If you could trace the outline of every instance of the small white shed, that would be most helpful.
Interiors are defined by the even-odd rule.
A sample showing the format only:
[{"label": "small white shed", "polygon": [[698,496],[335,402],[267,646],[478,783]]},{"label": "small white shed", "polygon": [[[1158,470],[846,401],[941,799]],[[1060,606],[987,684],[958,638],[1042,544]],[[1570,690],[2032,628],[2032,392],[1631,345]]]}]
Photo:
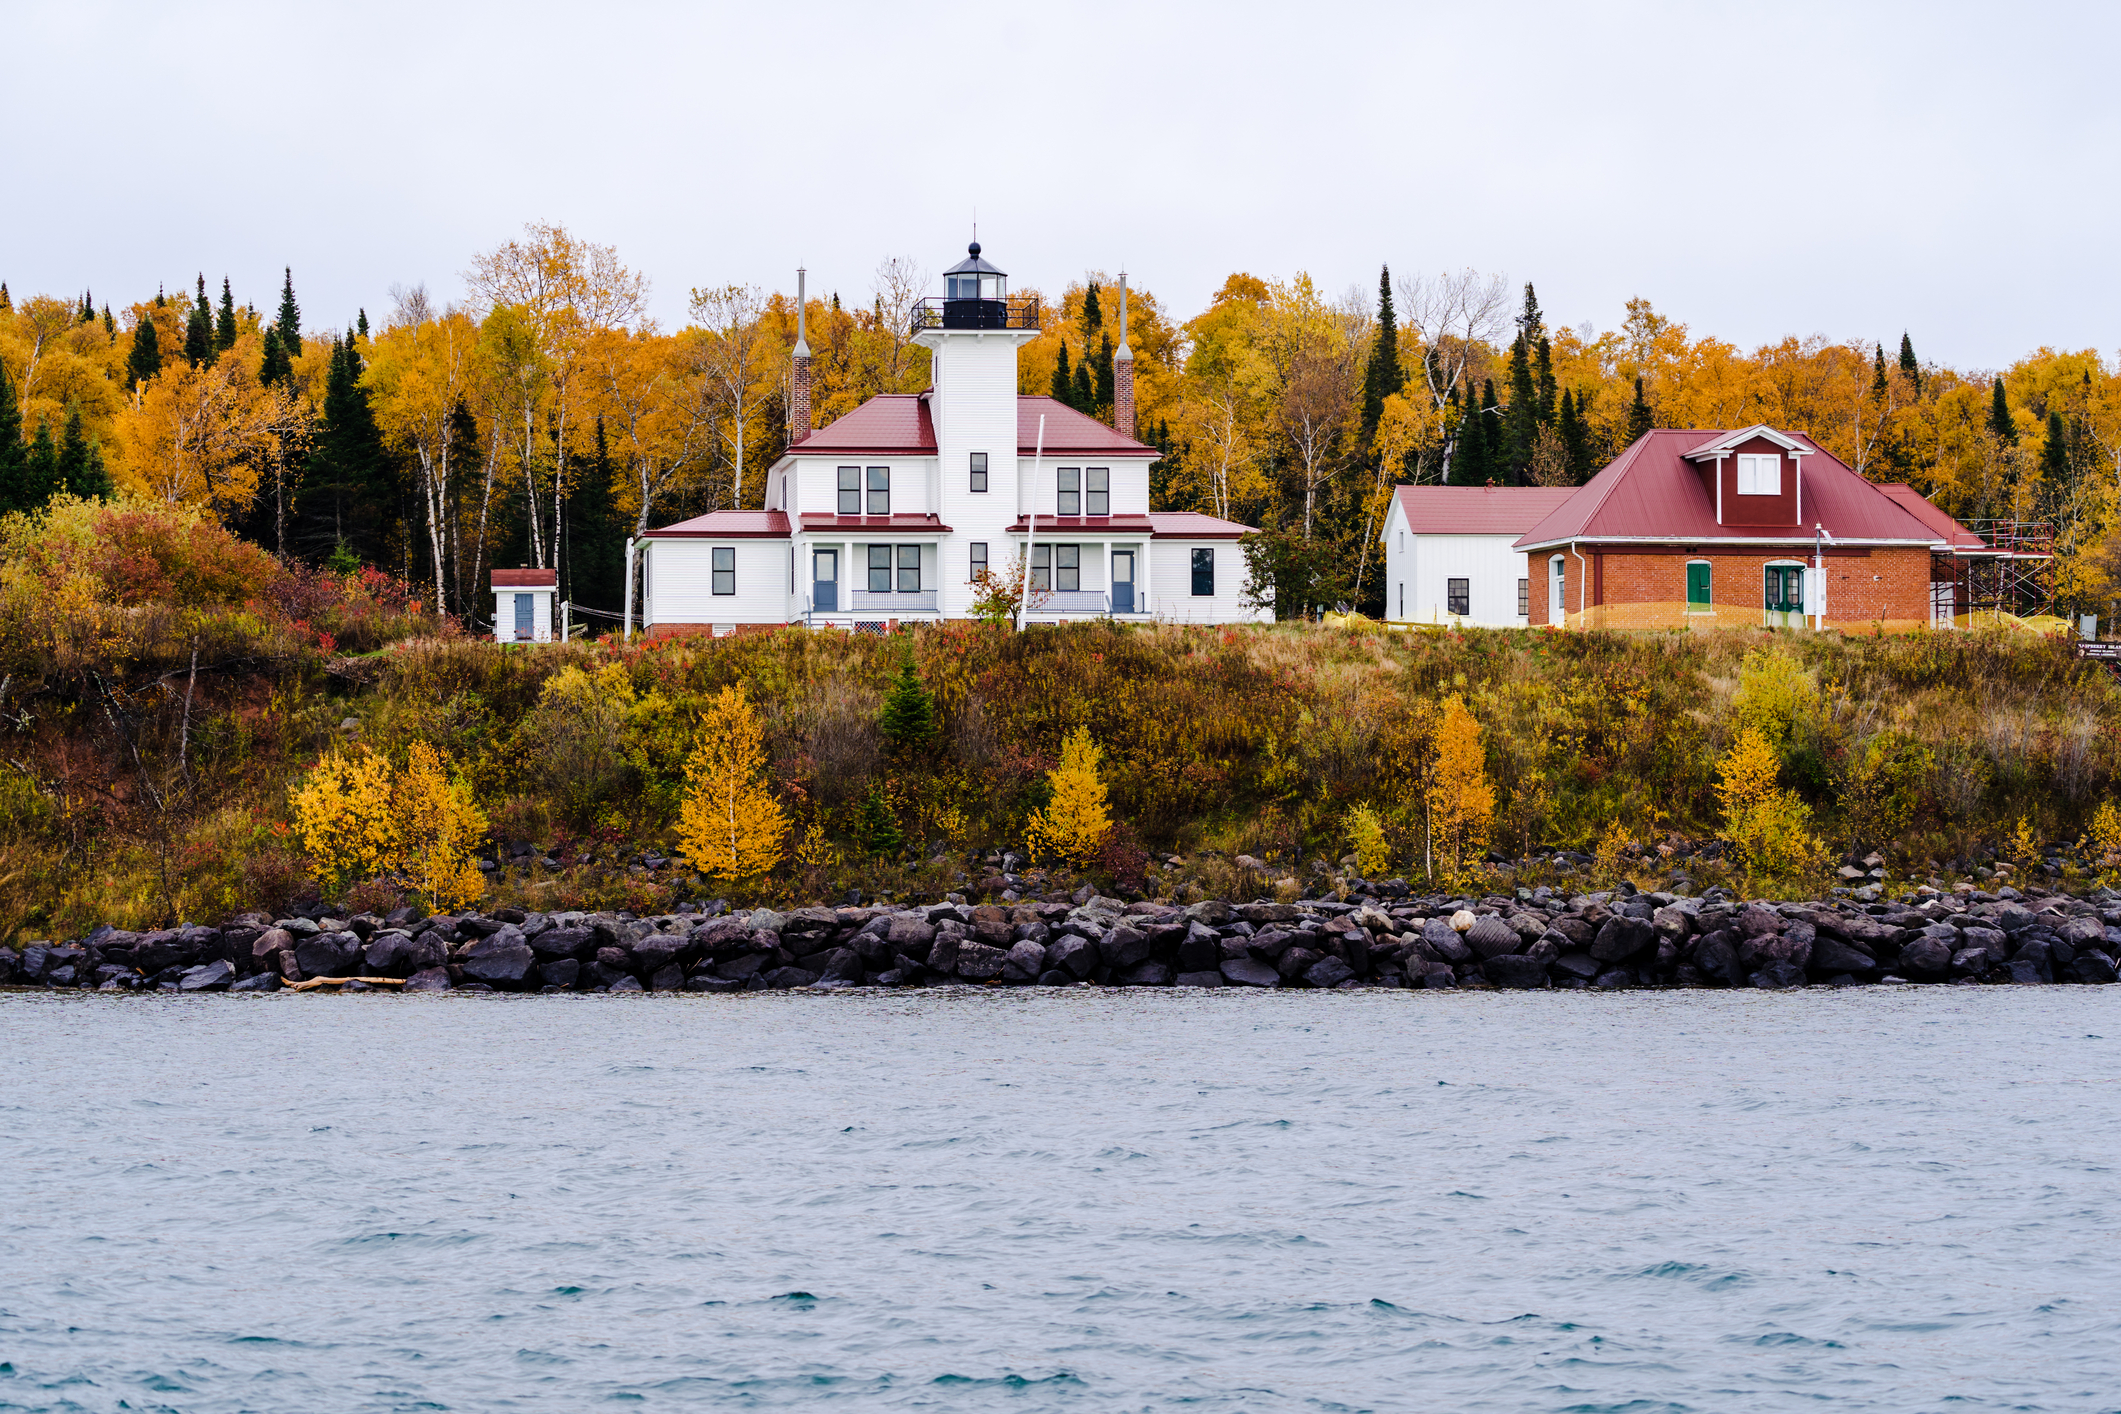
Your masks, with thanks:
[{"label": "small white shed", "polygon": [[1385,551],[1385,620],[1393,622],[1471,627],[1525,627],[1529,622],[1530,581],[1526,554],[1512,548],[1516,540],[1577,493],[1578,488],[1399,486],[1396,491],[1381,534]]},{"label": "small white shed", "polygon": [[491,587],[495,597],[494,639],[498,642],[549,642],[553,640],[554,610],[557,577],[555,570],[524,567],[513,569],[496,568],[492,573]]}]

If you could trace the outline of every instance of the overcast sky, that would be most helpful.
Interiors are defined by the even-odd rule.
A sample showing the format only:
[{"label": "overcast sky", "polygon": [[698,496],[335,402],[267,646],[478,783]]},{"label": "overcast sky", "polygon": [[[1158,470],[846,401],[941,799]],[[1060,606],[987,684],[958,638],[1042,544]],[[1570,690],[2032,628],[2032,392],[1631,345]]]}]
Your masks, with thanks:
[{"label": "overcast sky", "polygon": [[1248,4],[598,3],[106,4],[88,0],[0,0],[8,210],[0,222],[0,275],[15,293],[80,291],[120,303],[203,272],[266,310],[289,263],[310,328],[381,313],[396,282],[459,298],[467,258],[542,219],[610,244],[654,281],[658,317],[682,323],[688,286],[738,281],[791,289],[800,262],[817,290],[864,298],[880,259],[908,254],[935,273],[961,254],[976,206],[985,251],[1019,283],[1055,290],[1087,269],[1125,267],[1183,319],[1198,311],[1231,270],[1374,287],[1381,261],[1398,273],[1470,266],[1535,281],[1551,322],[1616,327],[1629,297],[1747,348],[1792,332],[1895,342],[1906,327],[1923,356],[1977,368],[2003,365],[2038,346],[2121,348],[2121,285],[2111,276],[2117,176],[2115,4]]}]

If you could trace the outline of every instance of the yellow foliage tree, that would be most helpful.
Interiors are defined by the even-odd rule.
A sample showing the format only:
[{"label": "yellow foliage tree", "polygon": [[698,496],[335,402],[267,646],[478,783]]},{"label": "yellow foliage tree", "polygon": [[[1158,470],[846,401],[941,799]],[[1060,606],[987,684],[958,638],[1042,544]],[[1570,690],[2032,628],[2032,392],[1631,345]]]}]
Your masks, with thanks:
[{"label": "yellow foliage tree", "polygon": [[1455,878],[1464,867],[1466,855],[1477,856],[1487,848],[1497,794],[1486,775],[1481,726],[1455,694],[1445,700],[1436,733],[1436,755],[1425,794],[1431,848],[1437,854],[1447,856],[1449,873]]},{"label": "yellow foliage tree", "polygon": [[335,754],[322,759],[291,797],[296,833],[327,891],[336,894],[353,881],[372,877],[395,867],[401,855],[402,834],[392,796],[392,771],[388,760],[363,751],[355,755]]},{"label": "yellow foliage tree", "polygon": [[467,783],[448,776],[438,751],[422,740],[411,745],[407,767],[398,772],[387,759],[365,751],[354,755],[336,754],[323,759],[291,797],[297,834],[328,892],[338,893],[353,882],[386,874],[401,874],[432,907],[464,907],[484,893],[484,881],[473,860],[474,847],[489,826]]},{"label": "yellow foliage tree", "polygon": [[687,772],[688,789],[681,805],[678,833],[681,851],[698,870],[720,879],[743,879],[763,874],[781,861],[787,826],[785,814],[764,783],[766,756],[762,727],[741,686],[725,687],[709,706]]},{"label": "yellow foliage tree", "polygon": [[1758,727],[1744,727],[1719,766],[1717,797],[1725,817],[1724,837],[1733,847],[1749,879],[1763,882],[1789,879],[1822,869],[1827,858],[1824,846],[1811,832],[1811,810],[1794,792],[1778,788],[1780,756]]},{"label": "yellow foliage tree", "polygon": [[439,753],[429,744],[419,740],[410,747],[407,766],[399,776],[396,791],[404,868],[412,885],[432,907],[448,910],[464,907],[483,895],[485,881],[474,860],[475,845],[488,829],[488,819],[476,803],[468,782],[445,773]]},{"label": "yellow foliage tree", "polygon": [[1379,814],[1370,804],[1362,803],[1349,808],[1344,817],[1343,824],[1357,862],[1357,868],[1364,878],[1378,878],[1390,868],[1391,852]]},{"label": "yellow foliage tree", "polygon": [[1046,810],[1031,815],[1025,840],[1035,854],[1054,856],[1079,867],[1093,861],[1111,828],[1106,788],[1097,774],[1102,752],[1085,727],[1079,727],[1064,740],[1059,765],[1047,774],[1052,794]]}]

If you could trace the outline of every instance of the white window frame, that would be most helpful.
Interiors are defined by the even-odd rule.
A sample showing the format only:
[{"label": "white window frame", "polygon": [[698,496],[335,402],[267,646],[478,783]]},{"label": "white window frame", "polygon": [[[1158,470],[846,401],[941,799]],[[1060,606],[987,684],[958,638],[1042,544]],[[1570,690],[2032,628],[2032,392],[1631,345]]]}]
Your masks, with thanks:
[{"label": "white window frame", "polygon": [[1778,454],[1738,454],[1736,458],[1736,490],[1739,495],[1762,496],[1781,496],[1782,455]]}]

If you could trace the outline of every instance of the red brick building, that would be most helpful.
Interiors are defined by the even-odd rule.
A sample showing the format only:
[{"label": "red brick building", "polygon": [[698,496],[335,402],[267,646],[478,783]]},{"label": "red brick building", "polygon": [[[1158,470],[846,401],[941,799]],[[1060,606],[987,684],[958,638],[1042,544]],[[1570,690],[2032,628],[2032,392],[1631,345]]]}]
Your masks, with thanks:
[{"label": "red brick building", "polygon": [[1514,543],[1529,559],[1531,623],[1573,627],[1806,626],[1907,631],[1951,623],[1954,558],[1989,552],[1983,542],[1904,486],[1880,487],[1846,466],[1805,436],[1762,426],[1733,430],[1654,430],[1645,435]]}]

